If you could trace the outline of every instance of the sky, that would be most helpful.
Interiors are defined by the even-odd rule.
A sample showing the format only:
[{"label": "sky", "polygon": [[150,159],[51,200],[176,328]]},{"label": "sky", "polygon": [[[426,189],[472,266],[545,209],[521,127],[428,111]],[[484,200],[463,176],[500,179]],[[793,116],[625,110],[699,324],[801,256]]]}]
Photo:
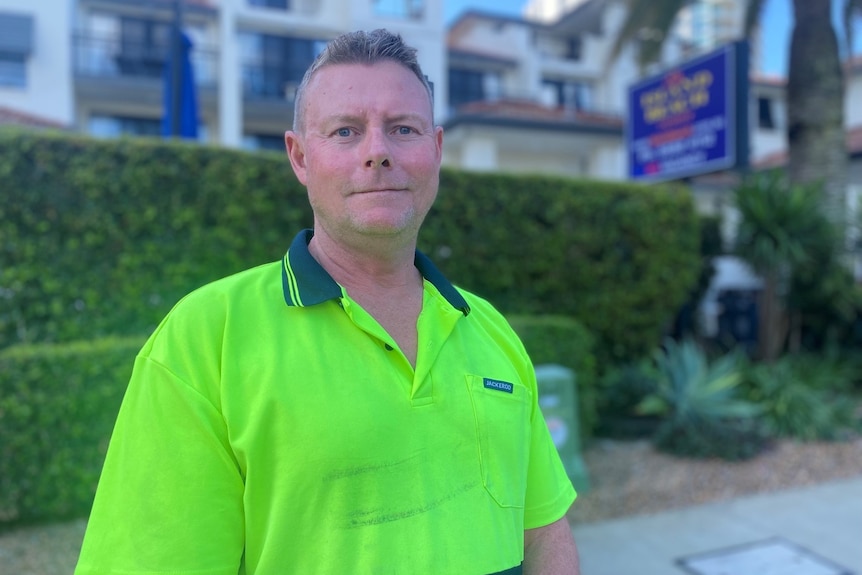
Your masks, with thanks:
[{"label": "sky", "polygon": [[[792,24],[791,0],[767,0],[760,22],[765,25],[763,38],[761,70],[764,74],[786,76],[789,37]],[[445,21],[448,25],[463,12],[469,9],[473,9],[521,17],[521,11],[527,0],[444,0]],[[857,30],[854,53],[862,53],[862,26],[857,26]],[[841,6],[842,2],[834,2],[835,7]]]}]

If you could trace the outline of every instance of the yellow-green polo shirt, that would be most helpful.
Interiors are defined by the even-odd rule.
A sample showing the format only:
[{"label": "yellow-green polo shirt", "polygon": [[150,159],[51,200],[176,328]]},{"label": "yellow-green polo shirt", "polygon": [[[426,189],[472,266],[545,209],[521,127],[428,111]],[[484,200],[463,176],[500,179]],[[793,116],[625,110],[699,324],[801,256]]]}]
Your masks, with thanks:
[{"label": "yellow-green polo shirt", "polygon": [[76,574],[236,574],[333,573],[479,575],[513,569],[523,561],[523,530],[552,523],[563,516],[575,497],[538,407],[534,372],[523,347],[503,317],[482,299],[453,287],[419,251],[415,263],[425,279],[423,308],[418,321],[418,351],[415,371],[387,333],[308,254],[309,229],[297,236],[282,262],[264,265],[207,285],[185,297],[166,317],[139,354],[110,445]]}]

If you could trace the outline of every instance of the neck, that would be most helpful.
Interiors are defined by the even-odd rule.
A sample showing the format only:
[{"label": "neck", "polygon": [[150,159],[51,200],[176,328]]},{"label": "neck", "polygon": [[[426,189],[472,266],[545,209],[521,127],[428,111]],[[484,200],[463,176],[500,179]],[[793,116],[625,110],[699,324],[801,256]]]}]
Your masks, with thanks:
[{"label": "neck", "polygon": [[333,278],[337,282],[349,289],[364,291],[369,289],[389,291],[415,287],[417,283],[421,286],[421,276],[414,266],[415,248],[415,241],[393,248],[391,241],[383,240],[380,244],[386,243],[386,247],[379,245],[348,246],[334,240],[317,229],[309,244],[309,252]]}]

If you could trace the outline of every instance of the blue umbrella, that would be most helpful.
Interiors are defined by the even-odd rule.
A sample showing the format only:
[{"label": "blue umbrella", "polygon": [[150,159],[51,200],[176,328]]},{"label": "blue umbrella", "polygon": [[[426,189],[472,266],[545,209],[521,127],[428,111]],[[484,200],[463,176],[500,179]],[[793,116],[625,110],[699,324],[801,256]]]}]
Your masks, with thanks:
[{"label": "blue umbrella", "polygon": [[189,139],[198,139],[198,110],[195,84],[190,55],[192,43],[188,36],[182,31],[181,36],[180,64],[181,63],[179,111],[179,133],[174,133],[174,119],[175,107],[173,95],[174,76],[173,71],[173,57],[169,53],[165,68],[164,79],[162,135],[166,137],[177,136]]}]

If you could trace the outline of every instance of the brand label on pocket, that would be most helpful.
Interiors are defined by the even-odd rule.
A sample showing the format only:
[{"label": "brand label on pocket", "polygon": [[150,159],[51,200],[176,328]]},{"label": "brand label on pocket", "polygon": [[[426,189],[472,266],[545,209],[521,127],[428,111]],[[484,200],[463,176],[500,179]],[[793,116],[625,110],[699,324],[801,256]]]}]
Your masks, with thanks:
[{"label": "brand label on pocket", "polygon": [[483,378],[484,387],[487,389],[492,389],[508,393],[513,393],[514,386],[510,383],[492,379],[488,378]]}]

